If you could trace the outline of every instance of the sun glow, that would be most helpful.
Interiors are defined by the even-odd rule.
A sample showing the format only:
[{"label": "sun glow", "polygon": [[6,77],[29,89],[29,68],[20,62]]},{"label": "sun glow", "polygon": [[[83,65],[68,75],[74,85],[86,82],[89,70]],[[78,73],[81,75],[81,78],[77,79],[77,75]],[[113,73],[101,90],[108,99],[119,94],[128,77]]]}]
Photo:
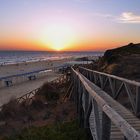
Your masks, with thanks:
[{"label": "sun glow", "polygon": [[76,34],[73,28],[70,26],[63,24],[53,24],[49,26],[43,31],[43,36],[41,38],[41,42],[42,40],[43,44],[47,45],[47,47],[56,51],[60,51],[67,48],[71,45],[73,44],[76,39]]}]

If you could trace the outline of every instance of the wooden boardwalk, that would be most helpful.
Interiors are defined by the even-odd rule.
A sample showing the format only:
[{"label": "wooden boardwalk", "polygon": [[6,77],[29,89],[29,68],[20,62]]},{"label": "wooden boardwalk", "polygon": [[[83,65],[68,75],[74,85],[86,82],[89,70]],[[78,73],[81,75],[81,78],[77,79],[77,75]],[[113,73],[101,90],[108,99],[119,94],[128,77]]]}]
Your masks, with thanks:
[{"label": "wooden boardwalk", "polygon": [[[123,106],[116,100],[112,96],[107,93],[100,87],[99,82],[98,82],[94,83],[92,78],[94,78],[88,72],[88,69],[80,68],[82,70],[76,70],[72,69],[72,72],[74,92],[73,92],[75,96],[74,98],[77,105],[77,110],[81,124],[84,127],[91,130],[92,139],[97,140],[122,140],[126,139],[131,140],[140,140],[140,120],[135,116],[140,113],[138,112],[138,108],[132,112],[131,112]],[[139,92],[138,87],[139,89],[140,83],[128,80],[126,79],[121,78],[118,80],[122,80],[122,81],[128,82],[133,85],[136,86],[136,93],[138,94]],[[135,104],[134,108],[132,109],[135,109],[135,106],[139,106],[136,104],[139,104],[139,99],[135,99],[134,101],[138,101]],[[130,98],[132,98],[131,93],[132,95],[134,94],[129,92],[130,96],[129,94],[130,103],[132,103],[132,101]],[[114,90],[112,86],[111,88],[115,93],[115,88]],[[127,92],[128,88],[124,86]],[[101,83],[102,82],[100,78],[98,79]],[[140,97],[137,94],[136,97]],[[92,71],[90,70],[89,70],[90,73]],[[96,79],[97,81],[97,77],[96,75]],[[112,78],[116,78],[115,76]],[[118,91],[117,87],[116,90]],[[98,87],[97,84],[98,83]]]}]

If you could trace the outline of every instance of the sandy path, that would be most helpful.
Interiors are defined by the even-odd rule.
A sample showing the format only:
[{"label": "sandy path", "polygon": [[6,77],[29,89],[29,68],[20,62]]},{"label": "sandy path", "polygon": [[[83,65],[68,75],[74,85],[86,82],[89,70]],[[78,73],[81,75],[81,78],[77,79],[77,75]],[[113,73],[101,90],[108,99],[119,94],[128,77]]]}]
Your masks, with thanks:
[{"label": "sandy path", "polygon": [[38,79],[37,79],[33,81],[29,81],[22,83],[21,84],[10,87],[8,87],[0,89],[0,106],[6,103],[12,98],[16,98],[20,97],[25,94],[33,90],[38,88],[44,84],[44,83],[48,81],[52,81],[59,77],[59,75],[55,73],[51,73],[53,74],[48,75],[45,77]]}]

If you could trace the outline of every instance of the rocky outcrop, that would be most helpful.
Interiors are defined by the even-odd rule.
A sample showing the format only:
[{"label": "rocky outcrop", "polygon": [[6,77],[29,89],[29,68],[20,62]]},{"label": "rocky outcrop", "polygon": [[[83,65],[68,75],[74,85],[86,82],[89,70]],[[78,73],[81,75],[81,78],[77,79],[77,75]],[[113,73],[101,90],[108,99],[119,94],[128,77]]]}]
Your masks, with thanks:
[{"label": "rocky outcrop", "polygon": [[140,44],[135,44],[131,43],[125,46],[110,50],[107,50],[102,58],[100,58],[96,65],[96,68],[97,70],[112,74],[127,78],[133,80],[140,81]]}]

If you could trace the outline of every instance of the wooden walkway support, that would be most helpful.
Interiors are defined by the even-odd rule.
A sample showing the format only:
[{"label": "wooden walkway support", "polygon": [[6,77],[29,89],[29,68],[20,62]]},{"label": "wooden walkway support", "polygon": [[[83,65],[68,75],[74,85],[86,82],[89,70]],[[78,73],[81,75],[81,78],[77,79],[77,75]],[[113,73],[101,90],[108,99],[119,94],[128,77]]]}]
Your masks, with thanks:
[{"label": "wooden walkway support", "polygon": [[[90,130],[92,137],[93,140],[121,140],[125,139],[130,140],[140,140],[140,120],[129,111],[123,106],[115,100],[109,95],[99,87],[92,82],[88,79],[82,74],[78,71],[77,71],[72,68],[72,74],[73,80],[74,90],[73,94],[75,95],[75,101],[77,106],[77,110],[79,118],[80,125]],[[89,78],[93,78],[92,76]],[[139,86],[139,82],[138,85],[136,86]]]},{"label": "wooden walkway support", "polygon": [[38,88],[34,90],[16,99],[19,103],[23,102],[28,100],[29,103],[31,103],[33,98],[35,95],[40,89],[41,88]]}]

